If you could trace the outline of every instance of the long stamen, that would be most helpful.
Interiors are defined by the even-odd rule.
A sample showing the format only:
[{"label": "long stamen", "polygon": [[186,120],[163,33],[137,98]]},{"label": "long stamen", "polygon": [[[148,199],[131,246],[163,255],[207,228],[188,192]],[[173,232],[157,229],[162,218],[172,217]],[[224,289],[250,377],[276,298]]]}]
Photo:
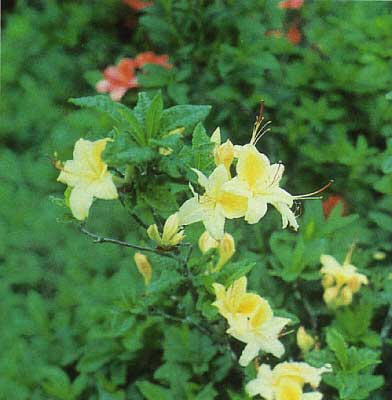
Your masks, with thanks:
[{"label": "long stamen", "polygon": [[278,161],[278,167],[273,179],[268,187],[272,187],[276,182],[279,175],[280,169],[283,165],[282,161]]},{"label": "long stamen", "polygon": [[271,122],[272,121],[268,121],[261,127],[256,135],[254,142],[254,145],[256,145],[259,140],[269,131],[272,129],[266,127],[271,123]]},{"label": "long stamen", "polygon": [[306,194],[293,196],[294,199],[297,199],[310,198],[310,197],[315,195],[321,193],[330,187],[334,181],[335,180],[330,180],[328,183],[321,188],[313,192]]}]

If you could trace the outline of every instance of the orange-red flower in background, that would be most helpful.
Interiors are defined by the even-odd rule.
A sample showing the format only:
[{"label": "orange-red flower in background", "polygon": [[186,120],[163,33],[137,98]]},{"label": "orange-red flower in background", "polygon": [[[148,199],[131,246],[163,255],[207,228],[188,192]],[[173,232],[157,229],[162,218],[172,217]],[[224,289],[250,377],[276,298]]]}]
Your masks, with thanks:
[{"label": "orange-red flower in background", "polygon": [[342,196],[338,195],[332,195],[326,199],[322,204],[323,206],[323,210],[325,218],[328,218],[332,211],[338,204],[342,204],[343,206],[341,213],[342,216],[348,214],[348,205],[344,198]]},{"label": "orange-red flower in background", "polygon": [[289,28],[286,34],[286,37],[288,41],[295,45],[299,44],[301,42],[302,36],[300,31],[297,26],[293,26]]},{"label": "orange-red flower in background", "polygon": [[103,73],[105,79],[99,81],[96,85],[96,90],[100,93],[110,93],[110,97],[115,101],[120,101],[121,99],[128,90],[139,86],[135,72],[138,69],[142,69],[147,64],[156,64],[168,69],[172,68],[172,65],[168,62],[169,58],[168,55],[157,55],[150,51],[136,55],[135,59],[127,58],[122,59],[117,66],[110,66],[105,69]]},{"label": "orange-red flower in background", "polygon": [[284,9],[297,9],[301,8],[304,2],[304,0],[287,0],[285,1],[281,1],[278,5],[279,8]]},{"label": "orange-red flower in background", "polygon": [[100,81],[96,85],[96,90],[100,93],[110,93],[110,97],[115,101],[120,101],[121,99],[128,89],[134,88],[138,87],[137,79],[135,75],[135,69],[136,65],[133,59],[125,58],[119,62],[118,66],[110,66],[105,69],[103,73],[105,79]]},{"label": "orange-red flower in background", "polygon": [[142,68],[144,65],[149,64],[156,64],[168,69],[172,68],[172,66],[168,61],[168,55],[157,55],[150,51],[146,51],[148,52],[141,53],[136,56],[135,60],[135,64],[137,68]]},{"label": "orange-red flower in background", "polygon": [[124,0],[122,1],[136,11],[139,11],[147,7],[149,7],[153,5],[153,2],[148,1],[134,0]]}]

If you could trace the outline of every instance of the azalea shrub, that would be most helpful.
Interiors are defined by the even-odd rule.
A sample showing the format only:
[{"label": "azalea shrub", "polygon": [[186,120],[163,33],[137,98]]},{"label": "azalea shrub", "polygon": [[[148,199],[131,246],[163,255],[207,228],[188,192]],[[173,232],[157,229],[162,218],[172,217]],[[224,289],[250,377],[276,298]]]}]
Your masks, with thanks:
[{"label": "azalea shrub", "polygon": [[5,145],[0,154],[1,308],[6,320],[0,329],[3,350],[0,355],[0,399],[271,399],[389,399],[391,395],[391,338],[392,316],[391,243],[392,174],[390,45],[390,5],[384,2],[262,1],[217,2],[105,0],[89,2],[14,1],[5,5],[2,122],[0,126]]}]

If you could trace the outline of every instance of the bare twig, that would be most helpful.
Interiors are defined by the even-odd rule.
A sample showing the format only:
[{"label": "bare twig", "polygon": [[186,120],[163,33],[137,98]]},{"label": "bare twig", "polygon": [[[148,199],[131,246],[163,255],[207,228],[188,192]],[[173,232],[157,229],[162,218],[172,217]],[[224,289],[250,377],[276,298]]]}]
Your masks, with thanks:
[{"label": "bare twig", "polygon": [[153,248],[141,246],[126,242],[111,238],[103,237],[89,231],[83,226],[80,226],[80,231],[86,235],[94,239],[93,242],[96,243],[108,243],[115,244],[121,246],[132,248],[136,250],[147,252],[151,252],[162,256],[171,258],[175,258],[174,256],[169,253],[165,253],[161,252],[158,250]]},{"label": "bare twig", "polygon": [[389,337],[390,331],[392,327],[392,304],[389,308],[388,312],[383,325],[381,332],[381,338],[383,341]]}]

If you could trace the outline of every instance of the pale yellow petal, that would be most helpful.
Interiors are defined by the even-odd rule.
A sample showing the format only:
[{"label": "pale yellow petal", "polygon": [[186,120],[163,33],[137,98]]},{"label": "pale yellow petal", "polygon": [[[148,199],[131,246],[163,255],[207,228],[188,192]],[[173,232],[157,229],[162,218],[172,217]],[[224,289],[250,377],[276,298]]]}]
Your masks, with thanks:
[{"label": "pale yellow petal", "polygon": [[224,230],[225,218],[223,214],[214,208],[210,209],[203,209],[203,223],[206,229],[209,233],[214,239],[219,240],[223,239],[224,235]]},{"label": "pale yellow petal", "polygon": [[180,208],[178,213],[179,221],[179,225],[186,225],[198,222],[202,220],[202,210],[198,201],[198,197],[193,197],[185,202]]},{"label": "pale yellow petal", "polygon": [[254,145],[248,144],[243,147],[239,156],[237,166],[237,171],[238,177],[246,182],[252,188],[260,179],[267,180],[270,163],[268,158],[263,154],[258,151]]},{"label": "pale yellow petal", "polygon": [[298,230],[299,226],[296,220],[296,218],[293,212],[286,204],[282,203],[272,203],[272,204],[278,211],[281,215],[282,221],[282,227],[283,229],[290,225],[294,230]]},{"label": "pale yellow petal", "polygon": [[257,378],[251,381],[246,385],[245,389],[248,395],[252,396],[260,395],[263,399],[268,400],[274,400],[274,392],[275,392],[273,384],[273,377],[271,369],[269,365],[262,364],[258,370]]},{"label": "pale yellow petal", "polygon": [[83,220],[86,219],[89,213],[89,209],[93,201],[93,194],[89,190],[84,187],[78,187],[73,188],[71,192],[69,202],[70,200],[70,208],[75,218],[79,220]]},{"label": "pale yellow petal", "polygon": [[217,166],[208,179],[208,182],[207,191],[212,193],[210,195],[217,196],[220,191],[223,184],[229,180],[228,172],[224,166],[224,165],[221,165]]},{"label": "pale yellow petal", "polygon": [[254,224],[258,222],[265,215],[267,211],[267,204],[263,199],[262,197],[252,197],[248,199],[248,208],[245,216],[245,220],[250,224]]},{"label": "pale yellow petal", "polygon": [[322,400],[323,396],[322,393],[318,392],[309,392],[311,393],[307,393],[303,394],[301,400]]},{"label": "pale yellow petal", "polygon": [[118,198],[118,194],[117,189],[114,183],[113,184],[112,175],[108,172],[102,179],[91,184],[91,192],[92,190],[94,196],[101,199],[109,200],[116,199]]},{"label": "pale yellow petal", "polygon": [[221,136],[220,129],[218,126],[213,133],[210,139],[211,142],[217,144],[215,145],[220,145],[221,143]]},{"label": "pale yellow petal", "polygon": [[203,187],[206,189],[207,189],[208,185],[208,180],[206,176],[200,171],[194,168],[192,168],[192,170],[198,177],[198,183]]},{"label": "pale yellow petal", "polygon": [[242,352],[239,360],[239,364],[243,367],[246,367],[258,354],[260,350],[260,345],[256,342],[249,342],[251,343],[247,343],[247,344]]}]

